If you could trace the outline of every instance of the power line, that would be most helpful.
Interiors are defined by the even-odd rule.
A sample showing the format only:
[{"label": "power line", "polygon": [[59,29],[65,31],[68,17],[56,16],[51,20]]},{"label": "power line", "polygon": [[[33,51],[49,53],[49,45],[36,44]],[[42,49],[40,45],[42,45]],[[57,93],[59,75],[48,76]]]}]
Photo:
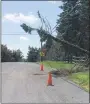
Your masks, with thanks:
[{"label": "power line", "polygon": [[15,33],[17,34],[13,33],[8,34],[10,33],[4,33],[1,35],[39,35],[37,34],[29,34],[25,33],[27,34],[23,33]]}]

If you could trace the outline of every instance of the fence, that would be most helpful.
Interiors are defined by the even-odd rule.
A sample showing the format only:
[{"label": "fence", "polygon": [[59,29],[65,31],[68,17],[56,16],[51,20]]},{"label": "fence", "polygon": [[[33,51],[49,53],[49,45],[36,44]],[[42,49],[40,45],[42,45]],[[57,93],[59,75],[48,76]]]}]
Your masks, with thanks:
[{"label": "fence", "polygon": [[76,63],[80,63],[85,62],[87,58],[85,57],[79,57],[73,56],[72,58],[72,62]]}]

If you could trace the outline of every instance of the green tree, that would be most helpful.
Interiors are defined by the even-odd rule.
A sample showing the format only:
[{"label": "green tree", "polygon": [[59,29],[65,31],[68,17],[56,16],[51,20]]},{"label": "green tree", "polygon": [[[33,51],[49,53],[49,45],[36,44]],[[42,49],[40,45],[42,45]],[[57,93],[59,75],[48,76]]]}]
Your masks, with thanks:
[{"label": "green tree", "polygon": [[6,45],[1,45],[1,62],[15,62],[22,61],[23,56],[21,51],[19,50],[12,50],[8,49]]},{"label": "green tree", "polygon": [[8,49],[6,45],[1,45],[1,62],[6,62],[14,60],[12,58],[12,51]]},{"label": "green tree", "polygon": [[[62,11],[64,12],[60,13],[59,18],[57,21],[58,27],[57,25],[57,30],[59,39],[62,38],[66,41],[71,43],[72,44],[77,45],[82,48],[86,50],[88,50],[89,40],[88,41],[89,33],[87,28],[87,31],[85,30],[87,26],[88,28],[89,19],[89,10],[88,12],[89,8],[88,10],[89,6],[89,0],[62,0],[63,2],[63,6],[59,7],[64,10]],[[77,50],[77,48],[69,46],[69,44],[67,47],[67,44],[63,44],[64,50],[65,50],[65,54],[68,59],[70,59],[70,57],[68,56],[74,55],[76,56],[85,55],[81,50]]]},{"label": "green tree", "polygon": [[29,46],[28,48],[27,59],[28,62],[37,62],[39,59],[39,49],[35,48]]},{"label": "green tree", "polygon": [[13,61],[18,62],[22,61],[23,57],[22,53],[19,49],[17,50],[13,50],[12,54],[13,60]]}]

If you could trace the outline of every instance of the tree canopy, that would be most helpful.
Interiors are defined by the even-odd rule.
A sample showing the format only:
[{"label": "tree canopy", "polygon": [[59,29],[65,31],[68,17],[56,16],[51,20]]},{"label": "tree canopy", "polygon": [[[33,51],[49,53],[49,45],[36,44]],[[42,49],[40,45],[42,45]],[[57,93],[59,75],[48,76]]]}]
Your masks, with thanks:
[{"label": "tree canopy", "polygon": [[35,62],[39,61],[39,60],[40,56],[39,58],[40,54],[40,49],[28,46],[30,47],[28,47],[27,60],[29,62]]},{"label": "tree canopy", "polygon": [[23,57],[23,56],[22,52],[18,49],[19,50],[11,50],[7,48],[7,46],[2,44],[1,47],[1,62],[17,62],[22,61]]}]

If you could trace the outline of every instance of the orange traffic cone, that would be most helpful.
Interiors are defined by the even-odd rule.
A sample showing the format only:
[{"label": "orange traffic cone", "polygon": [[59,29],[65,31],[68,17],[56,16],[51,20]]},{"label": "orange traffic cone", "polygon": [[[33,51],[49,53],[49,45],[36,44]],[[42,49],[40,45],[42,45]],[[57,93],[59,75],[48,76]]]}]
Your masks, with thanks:
[{"label": "orange traffic cone", "polygon": [[41,64],[41,68],[40,68],[42,72],[43,70],[43,64]]},{"label": "orange traffic cone", "polygon": [[47,86],[53,86],[52,83],[52,76],[50,72],[49,71],[48,79]]}]

